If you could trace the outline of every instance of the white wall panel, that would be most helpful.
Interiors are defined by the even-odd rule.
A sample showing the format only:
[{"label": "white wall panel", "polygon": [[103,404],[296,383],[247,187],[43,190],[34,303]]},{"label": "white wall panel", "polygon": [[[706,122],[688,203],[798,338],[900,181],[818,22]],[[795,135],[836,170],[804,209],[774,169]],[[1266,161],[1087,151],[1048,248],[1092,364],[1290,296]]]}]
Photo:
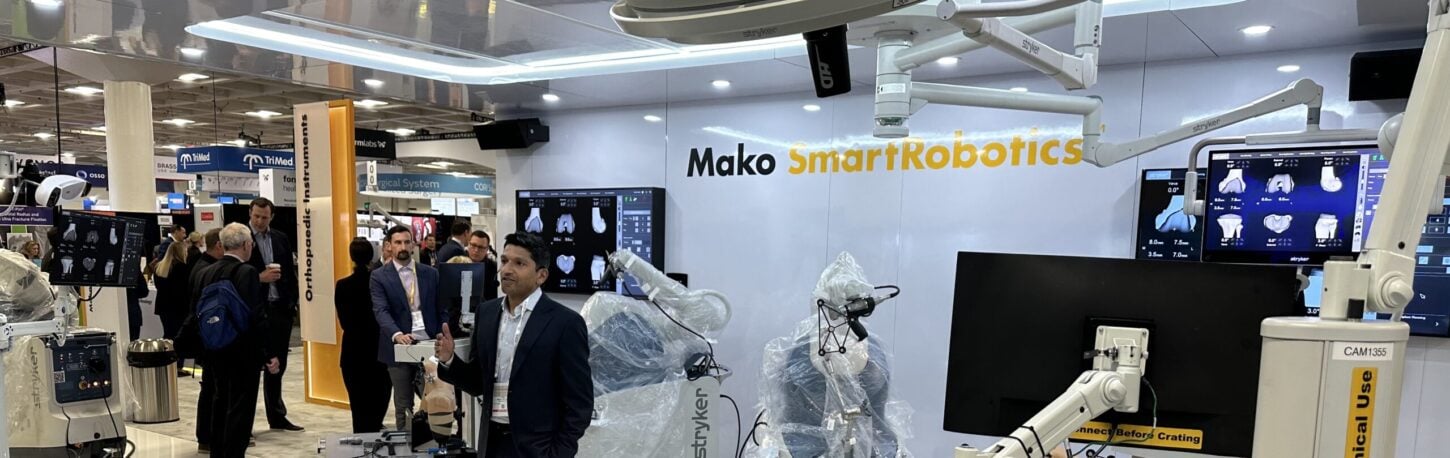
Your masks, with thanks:
[{"label": "white wall panel", "polygon": [[[1080,135],[1080,119],[1069,116],[930,105],[911,118],[912,132],[926,143],[952,149],[957,131],[980,152],[972,167],[886,171],[879,161],[870,172],[791,173],[793,147],[802,156],[819,150],[841,155],[884,148],[887,142],[870,137],[872,99],[860,91],[854,95],[821,100],[808,93],[559,113],[545,117],[554,139],[530,151],[508,151],[498,160],[499,223],[506,234],[515,226],[513,194],[517,189],[664,186],[668,194],[667,271],[689,273],[692,286],[720,290],[731,297],[735,316],[716,344],[719,360],[736,371],[722,389],[741,403],[744,423],[755,417],[762,347],[813,313],[810,295],[822,268],[840,251],[852,251],[875,284],[899,284],[903,294],[865,322],[896,356],[891,364],[896,394],[915,408],[910,449],[918,456],[949,456],[954,446],[970,438],[941,431],[956,252],[964,250],[1115,257],[1131,257],[1136,183],[1141,168],[1182,166],[1190,144],[1175,145],[1150,156],[1105,169],[1065,162],[1061,144]],[[1240,105],[1300,77],[1314,77],[1326,86],[1326,127],[1370,127],[1383,120],[1396,105],[1345,102],[1349,48],[1103,68],[1100,84],[1088,93],[1107,100],[1105,141],[1124,141],[1177,125],[1185,119]],[[1425,339],[1411,351],[1401,426],[1399,457],[1424,456],[1439,448],[1433,432],[1450,428],[1450,398],[1431,388],[1450,382],[1450,343]],[[716,158],[734,155],[741,142],[747,155],[773,154],[776,171],[768,176],[688,176],[691,149],[711,148]],[[971,81],[997,89],[1020,86],[1043,92],[1062,93],[1040,75],[1027,73]],[[1233,134],[1298,129],[1303,109],[1235,128]],[[1009,149],[1017,136],[1022,142],[1018,160],[987,166],[981,157],[992,142]],[[1058,140],[1057,165],[1030,158],[1031,142],[1040,146]],[[1290,56],[1303,70],[1290,77],[1274,70]],[[665,117],[661,124],[642,121],[645,113]],[[806,103],[821,105],[819,112],[801,110]],[[575,307],[585,298],[561,298]],[[730,437],[731,427],[722,425],[721,437]]]}]

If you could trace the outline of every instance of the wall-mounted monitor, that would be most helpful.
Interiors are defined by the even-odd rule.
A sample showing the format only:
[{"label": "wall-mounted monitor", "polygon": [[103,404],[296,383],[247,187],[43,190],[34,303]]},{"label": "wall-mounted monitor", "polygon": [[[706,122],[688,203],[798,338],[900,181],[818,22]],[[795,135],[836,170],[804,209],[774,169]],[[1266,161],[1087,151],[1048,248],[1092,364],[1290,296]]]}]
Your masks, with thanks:
[{"label": "wall-mounted monitor", "polygon": [[[1139,186],[1139,193],[1135,252],[1137,259],[1184,261],[1200,261],[1204,218],[1190,215],[1185,212],[1184,184],[1186,169],[1174,169],[1149,169],[1143,171]],[[1198,198],[1202,200],[1206,179],[1200,170]]]},{"label": "wall-mounted monitor", "polygon": [[56,218],[56,228],[59,233],[54,241],[52,261],[46,268],[50,283],[57,285],[128,287],[137,283],[141,274],[140,262],[145,250],[147,222],[141,219],[72,211],[62,211]]},{"label": "wall-mounted monitor", "polygon": [[552,259],[549,279],[543,289],[552,292],[590,294],[597,291],[615,291],[624,294],[637,294],[640,290],[634,279],[624,276],[611,280],[605,274],[606,256],[618,249],[628,249],[658,268],[664,269],[665,193],[664,188],[612,188],[603,189],[517,190],[517,231],[539,234],[549,243]]}]

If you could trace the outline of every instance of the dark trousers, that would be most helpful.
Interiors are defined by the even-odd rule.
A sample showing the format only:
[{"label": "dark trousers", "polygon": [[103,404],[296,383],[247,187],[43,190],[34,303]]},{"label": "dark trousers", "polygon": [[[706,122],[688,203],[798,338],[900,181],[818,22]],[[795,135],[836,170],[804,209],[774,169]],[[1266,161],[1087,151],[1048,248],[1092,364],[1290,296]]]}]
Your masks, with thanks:
[{"label": "dark trousers", "polygon": [[286,371],[295,314],[290,304],[284,305],[268,304],[269,318],[269,331],[271,335],[267,337],[273,348],[284,349],[277,357],[281,368],[276,374],[264,373],[263,378],[263,390],[266,416],[270,427],[277,427],[289,424],[286,407],[282,397],[282,381]]},{"label": "dark trousers", "polygon": [[[249,445],[256,410],[260,370],[253,365],[242,362],[234,362],[230,364],[214,364],[204,371],[204,377],[215,377],[215,387],[211,417],[211,453],[214,458],[243,458]],[[221,361],[215,358],[209,359],[215,361]]]},{"label": "dark trousers", "polygon": [[127,305],[129,340],[134,341],[139,340],[143,321],[143,314],[138,300],[128,300]]},{"label": "dark trousers", "polygon": [[371,433],[383,431],[383,423],[390,400],[392,389],[391,380],[385,365],[373,359],[369,361],[347,362],[341,365],[343,381],[348,394],[351,410],[353,433]]},{"label": "dark trousers", "polygon": [[201,386],[197,404],[196,437],[199,445],[210,445],[212,434],[211,428],[217,377],[223,376],[218,372],[214,373],[211,369],[216,365],[200,362],[204,369],[200,381]]},{"label": "dark trousers", "polygon": [[163,334],[162,338],[175,341],[178,334],[186,317],[185,315],[165,314],[158,314],[163,327]]},{"label": "dark trousers", "polygon": [[489,435],[486,448],[485,458],[516,458],[520,455],[515,444],[513,435],[508,425],[497,423],[489,421]]}]

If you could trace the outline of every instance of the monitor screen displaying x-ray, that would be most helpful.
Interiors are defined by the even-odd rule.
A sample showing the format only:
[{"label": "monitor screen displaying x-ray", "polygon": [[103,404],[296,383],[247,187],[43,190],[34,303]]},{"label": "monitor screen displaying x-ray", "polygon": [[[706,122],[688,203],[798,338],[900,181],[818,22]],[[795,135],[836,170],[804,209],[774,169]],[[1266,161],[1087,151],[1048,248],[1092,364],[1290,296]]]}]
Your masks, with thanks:
[{"label": "monitor screen displaying x-ray", "polygon": [[[1184,181],[1187,169],[1154,169],[1144,170],[1140,186],[1137,222],[1136,259],[1184,261],[1200,261],[1203,232],[1203,218],[1186,214],[1184,204]],[[1198,198],[1202,200],[1206,178],[1200,170]]]},{"label": "monitor screen displaying x-ray", "polygon": [[1373,205],[1366,200],[1371,157],[1379,152],[1374,146],[1360,145],[1304,148],[1243,149],[1213,152],[1210,156],[1203,260],[1213,262],[1230,262],[1317,265],[1334,256],[1348,256],[1361,250],[1367,231],[1366,210]]},{"label": "monitor screen displaying x-ray", "polygon": [[51,284],[60,285],[127,287],[136,284],[140,275],[140,261],[143,255],[146,236],[146,222],[139,219],[71,211],[64,211],[56,217],[56,229],[59,233],[54,241],[52,260],[46,269]]},{"label": "monitor screen displaying x-ray", "polygon": [[551,292],[590,294],[597,291],[614,291],[624,294],[638,294],[640,286],[627,276],[607,276],[606,259],[609,254],[620,249],[628,249],[658,268],[663,269],[664,257],[665,190],[661,188],[614,188],[604,189],[518,190],[516,205],[518,231],[538,234],[548,242],[552,259],[549,277],[544,286],[545,290]]}]

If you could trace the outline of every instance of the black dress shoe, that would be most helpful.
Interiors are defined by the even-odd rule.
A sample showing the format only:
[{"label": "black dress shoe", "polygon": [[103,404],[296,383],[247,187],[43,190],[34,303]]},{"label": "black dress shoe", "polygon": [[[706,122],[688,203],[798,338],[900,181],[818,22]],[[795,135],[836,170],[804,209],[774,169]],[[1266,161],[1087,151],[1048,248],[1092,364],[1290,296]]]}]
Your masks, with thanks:
[{"label": "black dress shoe", "polygon": [[301,426],[290,423],[279,425],[272,425],[271,428],[273,430],[277,430],[295,432],[300,432],[305,430],[305,428]]}]

